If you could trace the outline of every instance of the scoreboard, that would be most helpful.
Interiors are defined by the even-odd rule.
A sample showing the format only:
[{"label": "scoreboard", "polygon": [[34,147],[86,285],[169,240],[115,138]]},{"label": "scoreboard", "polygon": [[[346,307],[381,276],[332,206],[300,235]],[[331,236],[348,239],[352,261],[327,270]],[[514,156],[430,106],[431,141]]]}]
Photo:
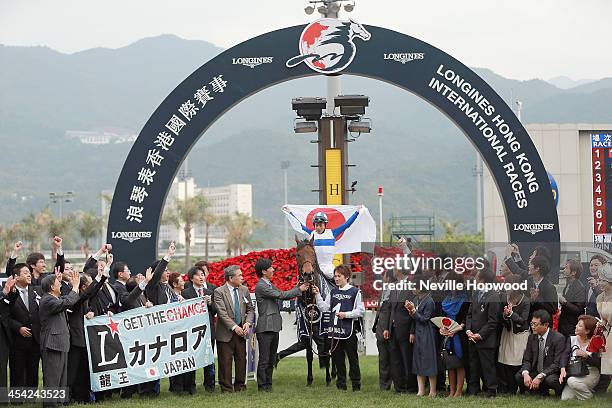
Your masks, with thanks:
[{"label": "scoreboard", "polygon": [[591,134],[592,156],[593,198],[593,219],[594,243],[600,246],[610,246],[605,244],[612,244],[612,133],[595,133]]}]

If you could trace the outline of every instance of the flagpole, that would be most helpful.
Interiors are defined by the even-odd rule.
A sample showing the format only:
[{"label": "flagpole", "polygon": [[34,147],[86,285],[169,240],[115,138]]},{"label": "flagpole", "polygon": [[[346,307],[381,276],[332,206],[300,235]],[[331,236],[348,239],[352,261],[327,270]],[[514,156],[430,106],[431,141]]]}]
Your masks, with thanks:
[{"label": "flagpole", "polygon": [[383,214],[382,199],[384,195],[382,185],[378,185],[378,192],[377,194],[379,198],[379,242],[383,243]]}]

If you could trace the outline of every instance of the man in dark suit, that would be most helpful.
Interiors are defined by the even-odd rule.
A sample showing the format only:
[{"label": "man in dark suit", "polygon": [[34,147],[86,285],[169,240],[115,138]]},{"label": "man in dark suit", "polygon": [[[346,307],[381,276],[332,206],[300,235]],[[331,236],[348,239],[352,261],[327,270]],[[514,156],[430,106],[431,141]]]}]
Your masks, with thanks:
[{"label": "man in dark suit", "polygon": [[[42,279],[49,274],[46,270],[46,261],[43,253],[33,252],[26,257],[26,263],[30,270],[31,274],[31,284],[34,286],[40,286]],[[56,263],[54,267],[54,271],[59,270],[63,271],[64,266],[64,256],[61,248],[62,242],[62,238],[55,236],[52,241],[53,251],[57,253]],[[11,276],[18,257],[23,248],[23,242],[17,241],[14,246],[6,266],[6,275]]]},{"label": "man in dark suit", "polygon": [[259,258],[255,265],[256,274],[259,279],[255,288],[258,316],[256,327],[257,339],[259,347],[259,357],[257,371],[257,377],[258,389],[261,391],[272,391],[272,374],[278,347],[279,337],[279,333],[282,329],[282,319],[280,312],[278,301],[295,298],[308,289],[309,285],[305,283],[288,291],[281,291],[271,283],[274,272],[272,261],[266,258]]},{"label": "man in dark suit", "polygon": [[[466,321],[466,334],[468,338],[470,361],[470,378],[468,378],[468,395],[474,395],[480,392],[480,383],[481,377],[487,397],[495,397],[497,393],[498,381],[496,370],[497,349],[499,345],[498,330],[501,306],[499,293],[492,290],[486,291],[474,290]],[[476,274],[476,283],[493,283],[496,275],[489,269],[482,269]]]},{"label": "man in dark suit", "polygon": [[[182,295],[185,299],[190,299],[198,297],[202,297],[206,298],[209,315],[210,330],[212,346],[214,350],[215,344],[214,340],[215,334],[215,318],[217,315],[217,310],[214,301],[214,291],[217,287],[214,284],[207,282],[208,268],[206,261],[200,261],[188,271],[188,277],[191,285],[183,290]],[[215,389],[215,365],[214,362],[204,368],[204,387],[207,392],[212,393]],[[195,392],[196,382],[195,371],[191,372],[187,384],[188,384],[190,393]]]},{"label": "man in dark suit", "polygon": [[549,281],[547,277],[550,271],[550,262],[545,256],[535,256],[530,261],[528,267],[529,278],[528,279],[528,287],[530,291],[530,298],[531,302],[529,319],[534,312],[541,309],[546,310],[550,316],[554,315],[557,311],[558,307],[558,297],[557,292],[553,284]]},{"label": "man in dark suit", "polygon": [[32,278],[29,267],[24,263],[14,264],[13,271],[17,296],[9,307],[9,316],[8,325],[11,329],[12,341],[12,347],[10,351],[10,381],[11,387],[37,387],[40,355],[40,334],[39,303],[42,293],[40,287],[34,287],[31,283]]},{"label": "man in dark suit", "polygon": [[[151,302],[147,300],[144,294],[146,286],[153,276],[153,271],[150,266],[146,271],[144,276],[139,274],[129,279],[125,285],[125,293],[130,295],[121,303],[121,310],[122,312],[141,307],[150,307],[154,305]],[[136,392],[142,396],[157,395],[157,390],[159,386],[159,380],[156,380],[121,388],[120,395],[123,399],[131,398]],[[138,293],[138,297],[134,295]]]},{"label": "man in dark suit", "polygon": [[16,299],[17,293],[14,289],[15,284],[15,280],[12,275],[5,283],[0,294],[0,369],[0,394],[0,398],[7,399],[6,390],[8,385],[7,376],[7,372],[9,355],[9,351],[11,347],[11,333],[8,325],[9,317],[9,305]]},{"label": "man in dark suit", "polygon": [[[222,392],[242,391],[246,389],[246,337],[254,318],[254,312],[248,288],[242,285],[243,277],[239,266],[232,265],[225,268],[224,272],[226,284],[217,288],[214,293],[214,299],[218,314],[218,323],[216,329],[216,336],[218,351],[219,373],[219,381]],[[232,360],[235,361],[235,378],[232,385]]]},{"label": "man in dark suit", "polygon": [[570,259],[567,262],[563,271],[564,276],[566,279],[566,284],[563,290],[563,295],[558,298],[561,305],[561,312],[559,318],[558,331],[565,336],[571,336],[575,334],[575,327],[578,321],[578,317],[584,313],[585,306],[586,290],[580,279],[582,272],[582,266],[580,262]]},{"label": "man in dark suit", "polygon": [[395,357],[390,360],[390,370],[395,390],[400,393],[409,392],[416,392],[417,388],[417,382],[415,374],[412,371],[412,366],[413,344],[409,342],[411,328],[414,323],[414,321],[404,306],[406,301],[413,301],[414,295],[408,287],[409,283],[407,273],[410,271],[402,269],[395,269],[396,285],[403,288],[390,291],[388,303],[390,304],[381,311],[378,324],[383,329],[383,339],[389,342],[390,355]]},{"label": "man in dark suit", "polygon": [[[506,251],[506,255],[505,264],[512,273],[520,276],[525,279],[527,279],[529,275],[528,266],[526,265],[521,257],[519,249],[516,244],[508,244]],[[537,256],[542,256],[550,262],[551,258],[551,252],[546,246],[536,246],[528,258],[528,263]]]},{"label": "man in dark suit", "polygon": [[45,388],[58,388],[67,386],[67,372],[68,354],[70,347],[70,333],[66,310],[77,302],[80,277],[74,270],[71,275],[72,290],[65,296],[61,296],[61,284],[59,278],[52,274],[42,279],[42,289],[44,293],[40,302],[40,317],[41,331],[40,336],[43,367],[43,384]]},{"label": "man in dark suit", "polygon": [[[106,280],[108,278],[100,273],[93,284],[90,276],[86,274],[81,274],[79,286],[79,297],[76,303],[67,309],[68,320],[70,335],[70,347],[68,355],[67,370],[67,384],[70,390],[70,398],[71,402],[86,403],[90,401],[90,380],[84,328],[84,317],[91,318],[95,315],[89,308],[89,299],[96,295]],[[61,296],[67,296],[67,293]]]},{"label": "man in dark suit", "polygon": [[[113,262],[112,266],[111,273],[115,281],[112,285],[113,290],[117,295],[119,304],[121,311],[125,311],[124,305],[133,305],[143,292],[143,289],[138,285],[134,287],[131,291],[128,291],[126,285],[131,277],[131,272],[127,264],[124,262],[118,261],[120,262]],[[139,284],[144,281],[144,276],[140,274],[138,277],[138,282]],[[130,306],[128,310],[132,308]]]},{"label": "man in dark suit", "polygon": [[154,270],[152,280],[147,283],[145,290],[146,297],[155,305],[166,304],[170,302],[172,289],[170,287],[168,283],[169,273],[167,266],[173,256],[174,256],[176,249],[174,242],[171,242],[166,256],[160,260],[154,262],[150,267]]},{"label": "man in dark suit", "polygon": [[566,345],[565,337],[561,334],[551,329],[552,320],[550,314],[545,310],[541,309],[534,312],[531,320],[531,324],[533,332],[529,337],[523,358],[522,367],[515,377],[520,389],[521,394],[527,391],[544,395],[548,395],[550,388],[554,390],[557,396],[560,396],[564,385],[559,383],[559,377],[561,361]]},{"label": "man in dark suit", "polygon": [[[379,297],[377,310],[372,330],[375,334],[377,343],[379,366],[379,390],[386,391],[390,389],[392,381],[391,370],[391,354],[388,336],[389,332],[387,330],[387,339],[384,334],[385,330],[381,320],[381,315],[388,317],[390,305],[389,299],[391,291],[388,289],[383,289]],[[394,280],[392,271],[388,269],[383,278],[383,283],[386,284]]]}]

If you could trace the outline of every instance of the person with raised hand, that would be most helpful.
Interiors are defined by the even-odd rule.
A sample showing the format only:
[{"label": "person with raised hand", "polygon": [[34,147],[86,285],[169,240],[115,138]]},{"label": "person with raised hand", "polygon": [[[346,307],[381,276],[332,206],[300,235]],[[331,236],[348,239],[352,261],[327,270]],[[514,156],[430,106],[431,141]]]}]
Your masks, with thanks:
[{"label": "person with raised hand", "polygon": [[65,296],[61,296],[61,281],[54,275],[49,275],[43,278],[41,288],[44,293],[40,301],[40,345],[42,357],[43,373],[43,387],[48,388],[65,388],[67,384],[67,371],[68,355],[70,347],[70,333],[66,311],[78,301],[78,292],[80,284],[80,274],[74,270],[71,274],[71,291]]}]

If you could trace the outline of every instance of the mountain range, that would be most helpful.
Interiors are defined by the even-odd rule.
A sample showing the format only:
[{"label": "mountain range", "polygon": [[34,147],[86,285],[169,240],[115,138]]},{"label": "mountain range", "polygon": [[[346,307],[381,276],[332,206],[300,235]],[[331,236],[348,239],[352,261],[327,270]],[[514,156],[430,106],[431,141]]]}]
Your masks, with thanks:
[{"label": "mountain range", "polygon": [[[5,159],[0,176],[0,224],[10,223],[49,204],[48,192],[75,191],[75,202],[64,206],[64,212],[78,208],[100,210],[100,190],[113,189],[130,144],[85,145],[65,137],[66,130],[122,129],[136,134],[165,96],[188,75],[223,50],[208,42],[185,40],[170,34],[141,40],[120,49],[96,48],[72,54],[63,54],[45,47],[0,46],[0,139]],[[351,168],[349,180],[358,182],[350,202],[367,204],[376,219],[378,214],[377,184],[385,187],[384,215],[434,215],[439,220],[460,221],[463,229],[469,231],[475,228],[475,185],[473,173],[476,152],[461,131],[425,101],[400,89],[378,81],[345,75],[342,80],[342,93],[366,94],[371,100],[367,115],[373,119],[373,132],[362,136],[349,146],[349,162],[358,166]],[[316,162],[316,146],[309,142],[313,135],[295,135],[292,130],[293,113],[290,103],[292,97],[326,95],[326,82],[322,77],[311,77],[280,84],[254,95],[233,108],[211,127],[192,149],[188,166],[199,186],[213,186],[235,183],[252,183],[254,215],[269,226],[259,236],[265,245],[281,245],[283,220],[280,210],[283,200],[281,160],[289,160],[289,203],[307,203],[316,201],[316,169],[309,167]],[[522,101],[522,120],[526,123],[612,123],[612,78],[571,83],[562,79],[549,82],[537,79],[522,81],[502,77],[485,68],[473,68],[512,106],[511,100]]]}]

